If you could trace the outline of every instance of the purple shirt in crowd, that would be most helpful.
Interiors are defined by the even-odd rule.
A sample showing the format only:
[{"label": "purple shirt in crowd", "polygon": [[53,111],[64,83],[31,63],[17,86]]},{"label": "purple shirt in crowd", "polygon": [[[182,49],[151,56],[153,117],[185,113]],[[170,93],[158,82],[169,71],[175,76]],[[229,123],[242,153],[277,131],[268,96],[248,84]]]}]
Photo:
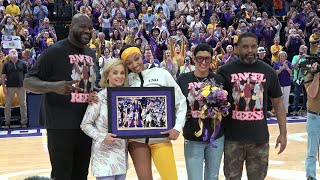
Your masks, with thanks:
[{"label": "purple shirt in crowd", "polygon": [[[291,77],[288,71],[284,69],[284,70],[281,71],[278,75],[279,80],[281,87],[290,86],[291,86]],[[274,68],[275,70],[279,70],[283,66],[280,62],[280,61],[274,64]],[[288,64],[289,69],[293,70],[292,69],[292,65],[291,62],[287,61],[286,62],[287,66]]]}]

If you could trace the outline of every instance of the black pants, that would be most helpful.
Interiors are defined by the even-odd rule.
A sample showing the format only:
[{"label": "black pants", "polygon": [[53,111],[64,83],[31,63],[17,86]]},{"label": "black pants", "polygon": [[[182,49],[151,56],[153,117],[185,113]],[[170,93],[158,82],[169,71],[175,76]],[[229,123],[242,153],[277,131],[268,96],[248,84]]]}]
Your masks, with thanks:
[{"label": "black pants", "polygon": [[47,129],[48,147],[51,165],[52,167],[51,178],[55,180],[86,180],[87,178],[91,152],[91,147],[92,141],[90,137],[89,137],[80,130],[65,130]]}]

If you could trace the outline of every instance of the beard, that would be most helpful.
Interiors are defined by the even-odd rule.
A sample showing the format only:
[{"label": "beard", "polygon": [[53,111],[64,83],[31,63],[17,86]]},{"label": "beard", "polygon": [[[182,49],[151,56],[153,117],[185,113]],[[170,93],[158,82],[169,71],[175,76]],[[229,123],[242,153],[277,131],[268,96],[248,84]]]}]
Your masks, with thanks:
[{"label": "beard", "polygon": [[87,34],[82,32],[76,31],[74,31],[73,34],[74,37],[80,44],[85,45],[89,43],[91,39],[92,35],[91,37],[91,33]]},{"label": "beard", "polygon": [[241,54],[240,55],[240,61],[244,63],[245,64],[253,64],[256,60],[256,56],[252,55],[252,56]]}]

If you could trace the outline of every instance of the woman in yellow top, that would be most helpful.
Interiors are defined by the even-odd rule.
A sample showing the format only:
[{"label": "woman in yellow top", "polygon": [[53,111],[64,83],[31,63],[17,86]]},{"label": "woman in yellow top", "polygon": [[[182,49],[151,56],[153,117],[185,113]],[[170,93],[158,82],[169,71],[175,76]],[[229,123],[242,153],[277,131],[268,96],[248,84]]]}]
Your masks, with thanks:
[{"label": "woman in yellow top", "polygon": [[280,39],[276,37],[274,39],[274,45],[271,46],[270,51],[272,55],[272,58],[271,59],[273,63],[275,63],[279,61],[279,52],[282,51],[283,47],[284,46],[280,45]]},{"label": "woman in yellow top", "polygon": [[206,32],[207,31],[208,33],[210,29],[211,29],[215,30],[218,23],[219,25],[220,22],[219,17],[215,14],[213,14],[210,18],[210,22],[207,26]]},{"label": "woman in yellow top", "polygon": [[234,53],[234,54],[238,55],[239,54],[238,41],[238,37],[241,33],[241,31],[242,30],[238,29],[234,32],[236,32],[236,34],[233,39]]},{"label": "woman in yellow top", "polygon": [[177,41],[172,37],[170,37],[169,42],[169,49],[171,53],[173,60],[174,61],[176,61],[178,65],[178,69],[180,69],[180,67],[184,65],[185,50],[185,45],[186,43],[183,37],[181,40],[181,47],[177,44],[175,44],[177,43],[172,41]]}]

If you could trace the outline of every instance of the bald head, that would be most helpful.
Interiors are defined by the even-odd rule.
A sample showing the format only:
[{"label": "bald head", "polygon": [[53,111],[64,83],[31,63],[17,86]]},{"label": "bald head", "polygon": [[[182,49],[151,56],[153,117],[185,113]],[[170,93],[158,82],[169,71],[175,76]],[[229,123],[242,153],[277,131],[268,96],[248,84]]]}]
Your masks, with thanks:
[{"label": "bald head", "polygon": [[93,25],[91,18],[87,15],[78,13],[79,14],[74,15],[72,19],[71,26],[70,26],[68,39],[75,45],[81,47],[82,47],[89,43],[90,40],[92,35]]},{"label": "bald head", "polygon": [[84,20],[88,21],[92,21],[90,17],[86,14],[78,13],[79,14],[75,14],[72,19],[71,25],[73,25],[78,23]]}]

